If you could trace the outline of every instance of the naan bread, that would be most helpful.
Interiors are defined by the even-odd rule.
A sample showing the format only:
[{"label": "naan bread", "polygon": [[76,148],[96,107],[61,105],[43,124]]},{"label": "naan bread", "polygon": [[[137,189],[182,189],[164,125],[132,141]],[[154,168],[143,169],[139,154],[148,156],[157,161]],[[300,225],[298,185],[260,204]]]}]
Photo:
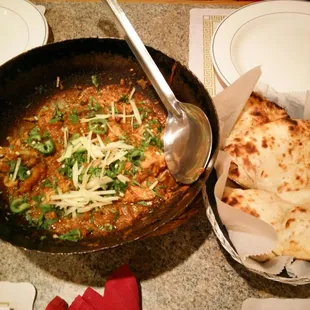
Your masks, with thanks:
[{"label": "naan bread", "polygon": [[260,259],[264,257],[265,259],[272,258],[274,253],[275,255],[292,256],[298,259],[310,260],[310,243],[308,242],[310,239],[310,204],[298,205],[283,200],[278,196],[276,194],[259,190],[251,190],[234,189],[226,187],[224,193],[222,200],[226,203],[264,221],[272,226],[278,234],[278,244],[272,253],[258,257],[253,257]]},{"label": "naan bread", "polygon": [[289,191],[309,190],[310,197],[310,121],[304,120],[294,120],[289,118],[285,118],[270,122],[247,131],[242,138],[237,137],[223,149],[232,156],[233,163],[230,168],[229,178],[242,186],[246,188],[265,190],[275,193],[281,193]]},{"label": "naan bread", "polygon": [[296,191],[292,191],[284,192],[278,194],[283,200],[296,204],[303,204],[310,203],[310,189],[308,188],[304,188],[306,189]]},{"label": "naan bread", "polygon": [[242,137],[247,131],[258,126],[283,118],[287,118],[289,117],[285,110],[274,103],[262,97],[256,93],[252,93],[241,113],[235,125],[226,142],[226,145],[230,144],[234,139],[238,137]]}]

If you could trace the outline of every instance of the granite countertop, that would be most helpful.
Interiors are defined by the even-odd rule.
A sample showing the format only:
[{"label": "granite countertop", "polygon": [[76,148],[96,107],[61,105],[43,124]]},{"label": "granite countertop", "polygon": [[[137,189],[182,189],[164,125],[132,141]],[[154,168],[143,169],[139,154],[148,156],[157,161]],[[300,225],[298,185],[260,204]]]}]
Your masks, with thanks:
[{"label": "granite countertop", "polygon": [[[206,217],[203,208],[198,216],[169,234],[140,241],[115,249],[92,254],[73,256],[61,256],[27,252],[0,242],[0,281],[11,281],[30,282],[38,289],[34,309],[42,310],[56,294],[70,302],[79,294],[83,293],[86,287],[90,286],[102,293],[106,276],[122,264],[127,262],[141,283],[143,310],[158,309],[241,309],[242,302],[249,297],[267,297],[306,298],[310,296],[309,286],[295,287],[269,281],[248,271],[231,259],[218,242]],[[123,4],[123,8],[146,44],[161,50],[185,64],[188,60],[189,12],[195,6],[183,5]],[[52,34],[50,41],[58,41],[71,38],[104,36],[120,36],[107,10],[99,3],[55,3],[44,3],[47,9],[46,15]]]}]

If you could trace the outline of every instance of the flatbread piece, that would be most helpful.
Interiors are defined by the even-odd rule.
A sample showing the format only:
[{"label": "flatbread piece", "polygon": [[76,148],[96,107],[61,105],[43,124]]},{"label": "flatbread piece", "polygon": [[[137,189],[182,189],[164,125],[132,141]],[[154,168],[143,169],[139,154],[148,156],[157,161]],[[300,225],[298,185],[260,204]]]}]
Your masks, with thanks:
[{"label": "flatbread piece", "polygon": [[222,200],[226,203],[264,221],[272,226],[278,234],[278,243],[272,254],[261,256],[266,258],[264,259],[272,258],[274,254],[278,256],[291,256],[299,259],[310,260],[310,243],[308,242],[310,239],[310,203],[301,205],[288,202],[283,200],[278,196],[276,194],[264,191],[249,189],[251,190],[235,189],[226,187],[224,193]]},{"label": "flatbread piece", "polygon": [[223,149],[232,156],[233,163],[230,169],[229,178],[243,187],[255,189],[266,190],[275,193],[281,193],[289,191],[309,190],[309,198],[310,196],[310,121],[304,120],[296,120],[288,118],[284,118],[253,128],[245,133],[242,138],[236,138]]}]

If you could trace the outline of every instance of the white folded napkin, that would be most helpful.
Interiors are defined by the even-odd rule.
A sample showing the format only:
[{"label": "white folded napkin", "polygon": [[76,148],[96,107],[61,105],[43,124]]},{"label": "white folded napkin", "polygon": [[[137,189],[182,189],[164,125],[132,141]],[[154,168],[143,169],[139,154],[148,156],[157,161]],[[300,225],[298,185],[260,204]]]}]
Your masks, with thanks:
[{"label": "white folded napkin", "polygon": [[305,310],[310,309],[310,299],[283,299],[271,298],[265,299],[249,298],[244,301],[242,305],[242,309],[240,310],[278,310],[276,309],[283,310]]},{"label": "white folded napkin", "polygon": [[13,310],[32,310],[36,294],[36,290],[34,286],[30,283],[19,283],[3,281],[0,284],[0,310],[8,309]]}]

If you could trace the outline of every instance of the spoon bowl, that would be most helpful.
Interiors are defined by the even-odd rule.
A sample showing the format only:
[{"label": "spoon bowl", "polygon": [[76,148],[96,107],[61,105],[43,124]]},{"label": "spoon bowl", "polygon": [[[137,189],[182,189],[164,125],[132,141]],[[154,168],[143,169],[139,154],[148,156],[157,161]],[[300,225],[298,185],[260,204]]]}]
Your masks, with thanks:
[{"label": "spoon bowl", "polygon": [[212,131],[210,123],[205,113],[198,107],[189,103],[184,103],[177,100],[170,87],[153,60],[133,27],[122,9],[118,4],[116,0],[101,0],[109,5],[108,6],[116,18],[119,25],[125,33],[125,39],[150,81],[162,102],[166,108],[168,113],[164,137],[164,149],[167,166],[170,172],[179,183],[190,184],[196,181],[203,172],[210,158],[212,149]]},{"label": "spoon bowl", "polygon": [[203,171],[211,155],[212,135],[211,127],[208,119],[204,113],[201,113],[201,109],[192,104],[179,102],[178,103],[182,111],[182,117],[176,117],[169,113],[167,118],[164,139],[165,160],[170,171],[176,180],[185,184],[189,184],[197,180]]}]

